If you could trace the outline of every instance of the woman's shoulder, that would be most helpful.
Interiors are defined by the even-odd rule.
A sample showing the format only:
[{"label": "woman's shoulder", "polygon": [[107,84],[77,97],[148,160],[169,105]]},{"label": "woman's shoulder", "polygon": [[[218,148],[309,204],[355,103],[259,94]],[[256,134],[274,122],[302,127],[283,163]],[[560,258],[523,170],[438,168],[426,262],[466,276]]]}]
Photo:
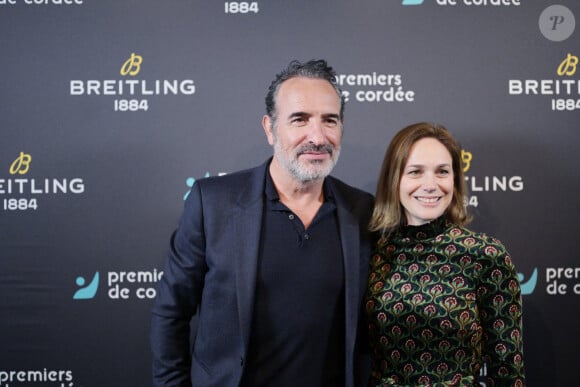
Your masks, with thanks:
[{"label": "woman's shoulder", "polygon": [[[505,266],[512,267],[513,265],[509,252],[503,243],[496,237],[483,232],[474,231],[468,228],[460,226],[455,226],[455,231],[456,233],[461,235],[461,243],[467,247],[479,262],[483,264],[486,262],[492,266]],[[452,230],[449,232],[453,233],[454,231]]]},{"label": "woman's shoulder", "polygon": [[497,238],[484,232],[475,231],[471,229],[464,226],[450,225],[447,231],[447,233],[451,234],[455,239],[459,239],[470,244],[479,246],[482,248],[492,247],[493,248],[502,250],[506,251],[505,245]]}]

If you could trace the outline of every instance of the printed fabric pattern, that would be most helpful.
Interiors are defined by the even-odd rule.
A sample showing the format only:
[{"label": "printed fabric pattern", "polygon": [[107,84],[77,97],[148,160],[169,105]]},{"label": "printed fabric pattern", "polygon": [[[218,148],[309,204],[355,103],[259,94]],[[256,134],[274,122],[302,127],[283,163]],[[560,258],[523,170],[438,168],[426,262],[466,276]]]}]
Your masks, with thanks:
[{"label": "printed fabric pattern", "polygon": [[522,334],[522,308],[521,293],[516,271],[508,253],[499,240],[447,222],[442,217],[426,225],[401,227],[389,236],[380,238],[372,257],[366,301],[372,359],[372,377],[368,386],[471,386],[476,384],[481,369],[485,369],[487,386],[524,386],[524,370]]}]

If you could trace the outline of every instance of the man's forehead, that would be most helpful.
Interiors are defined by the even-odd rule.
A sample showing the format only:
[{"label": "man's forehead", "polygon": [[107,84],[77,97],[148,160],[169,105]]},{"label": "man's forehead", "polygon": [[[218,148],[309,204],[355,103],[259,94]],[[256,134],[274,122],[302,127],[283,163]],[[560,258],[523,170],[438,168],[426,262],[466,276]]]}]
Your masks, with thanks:
[{"label": "man's forehead", "polygon": [[283,107],[287,104],[294,105],[307,104],[326,105],[328,109],[331,105],[335,109],[340,110],[340,97],[331,83],[326,80],[315,78],[295,77],[286,81],[281,84],[276,97],[276,107]]},{"label": "man's forehead", "polygon": [[283,89],[291,89],[309,86],[311,87],[315,86],[324,89],[332,90],[336,95],[336,92],[332,84],[328,80],[321,78],[314,78],[301,76],[297,76],[286,80],[280,84],[279,91]]}]

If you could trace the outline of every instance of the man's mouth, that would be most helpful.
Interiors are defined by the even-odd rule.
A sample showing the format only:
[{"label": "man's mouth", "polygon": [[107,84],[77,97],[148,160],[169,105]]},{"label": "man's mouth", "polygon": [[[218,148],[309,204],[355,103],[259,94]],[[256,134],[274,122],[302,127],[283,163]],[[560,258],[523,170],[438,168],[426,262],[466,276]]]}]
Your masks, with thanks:
[{"label": "man's mouth", "polygon": [[317,156],[320,155],[324,155],[328,154],[332,156],[334,148],[329,144],[317,145],[309,144],[301,147],[297,153],[298,157],[299,156],[304,154]]}]

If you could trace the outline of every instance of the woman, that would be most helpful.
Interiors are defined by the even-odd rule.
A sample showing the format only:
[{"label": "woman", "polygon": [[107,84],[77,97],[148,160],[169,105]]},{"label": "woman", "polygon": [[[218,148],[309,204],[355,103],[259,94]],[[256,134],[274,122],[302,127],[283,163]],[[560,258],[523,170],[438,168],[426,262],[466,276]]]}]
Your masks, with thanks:
[{"label": "woman", "polygon": [[418,386],[422,385],[469,386],[476,384],[481,369],[486,373],[488,385],[524,386],[521,293],[516,271],[504,246],[498,240],[464,228],[469,219],[464,203],[466,191],[461,163],[461,149],[446,129],[438,125],[419,123],[404,128],[396,135],[387,149],[379,180],[371,229],[382,233],[372,259],[366,303],[373,360],[370,386]]}]

